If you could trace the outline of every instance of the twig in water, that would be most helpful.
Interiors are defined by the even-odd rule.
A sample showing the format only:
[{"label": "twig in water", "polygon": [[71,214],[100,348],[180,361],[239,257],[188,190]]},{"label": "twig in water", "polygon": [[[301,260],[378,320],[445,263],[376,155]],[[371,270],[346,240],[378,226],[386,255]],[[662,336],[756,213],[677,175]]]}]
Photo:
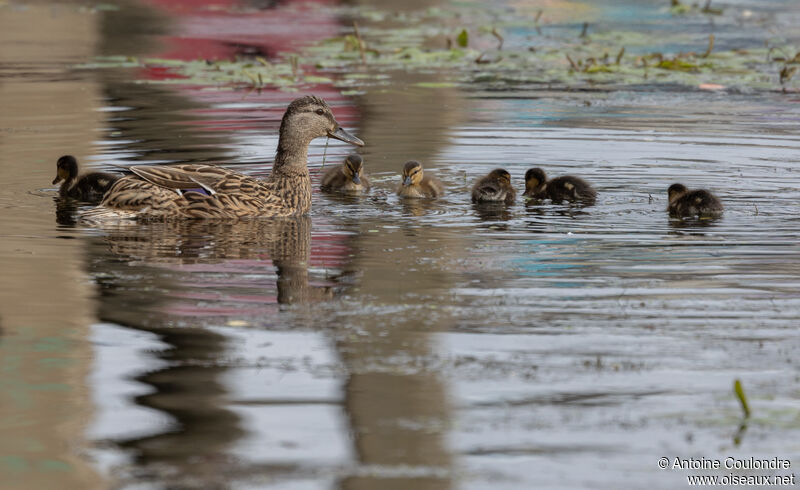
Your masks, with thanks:
[{"label": "twig in water", "polygon": [[296,55],[292,55],[291,57],[290,55],[290,62],[293,78],[296,81],[298,77],[298,58]]},{"label": "twig in water", "polygon": [[365,54],[364,43],[361,37],[358,27],[357,22],[353,20],[353,26],[355,35],[358,42],[358,46],[363,66],[366,65],[366,59]]},{"label": "twig in water", "polygon": [[499,42],[498,50],[502,50],[502,48],[504,43],[504,39],[502,35],[495,29],[497,28],[493,28],[491,32],[498,40]]},{"label": "twig in water", "polygon": [[713,34],[709,34],[709,40],[707,50],[699,57],[703,58],[707,58],[711,53],[714,46],[714,40],[715,38]]},{"label": "twig in water", "polygon": [[572,69],[576,71],[580,71],[578,67],[568,54],[565,55],[570,64]]}]

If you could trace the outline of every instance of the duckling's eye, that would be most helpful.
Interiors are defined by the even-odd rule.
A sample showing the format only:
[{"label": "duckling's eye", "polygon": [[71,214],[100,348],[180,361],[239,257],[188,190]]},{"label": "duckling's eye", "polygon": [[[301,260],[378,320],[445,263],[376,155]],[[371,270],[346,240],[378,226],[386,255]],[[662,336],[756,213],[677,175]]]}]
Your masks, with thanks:
[{"label": "duckling's eye", "polygon": [[316,113],[316,114],[320,115],[324,115],[325,111],[322,109],[320,108],[315,111]]}]

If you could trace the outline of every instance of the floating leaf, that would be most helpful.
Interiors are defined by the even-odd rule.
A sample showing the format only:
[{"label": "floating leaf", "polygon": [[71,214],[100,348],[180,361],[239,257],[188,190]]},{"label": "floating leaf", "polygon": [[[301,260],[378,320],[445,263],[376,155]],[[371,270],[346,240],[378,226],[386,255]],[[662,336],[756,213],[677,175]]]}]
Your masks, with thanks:
[{"label": "floating leaf", "polygon": [[668,70],[690,72],[694,72],[699,71],[698,65],[683,60],[677,59],[666,59],[659,62],[656,66],[661,69]]},{"label": "floating leaf", "polygon": [[468,33],[466,29],[462,29],[462,30],[459,34],[456,39],[457,43],[460,47],[464,48],[468,47],[469,37]]}]

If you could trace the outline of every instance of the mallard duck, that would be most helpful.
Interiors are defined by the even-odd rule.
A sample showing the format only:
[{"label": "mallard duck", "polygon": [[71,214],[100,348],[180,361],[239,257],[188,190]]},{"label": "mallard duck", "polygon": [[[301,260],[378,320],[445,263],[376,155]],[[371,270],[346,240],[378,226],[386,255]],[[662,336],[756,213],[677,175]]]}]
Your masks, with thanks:
[{"label": "mallard duck", "polygon": [[84,216],[86,219],[123,218],[158,219],[222,219],[260,217],[287,217],[307,214],[311,206],[311,183],[307,166],[308,146],[314,138],[328,136],[358,146],[364,146],[363,142],[340,127],[326,102],[315,96],[306,96],[294,100],[285,111],[280,125],[278,146],[271,174],[263,180],[212,165],[138,166],[129,168],[135,175],[122,178],[111,187],[99,207]]},{"label": "mallard duck", "polygon": [[532,199],[549,199],[554,203],[559,203],[563,201],[568,201],[572,203],[580,203],[586,205],[591,205],[595,203],[596,197],[596,191],[589,183],[578,177],[567,175],[548,180],[544,171],[540,168],[530,168],[525,175],[525,191],[523,195]]},{"label": "mallard duck", "polygon": [[506,170],[499,168],[492,171],[487,175],[477,180],[472,189],[472,202],[476,203],[489,202],[504,202],[509,205],[515,202],[516,193],[511,183],[511,176]]},{"label": "mallard duck", "polygon": [[353,154],[347,156],[343,164],[332,168],[325,172],[322,178],[320,188],[321,190],[331,192],[358,193],[370,190],[370,182],[368,177],[363,174],[363,160],[361,156]]},{"label": "mallard duck", "polygon": [[678,217],[689,217],[693,216],[708,217],[715,217],[721,215],[723,208],[721,201],[709,191],[703,189],[689,190],[683,185],[679,183],[675,183],[668,188],[668,211],[670,215]]},{"label": "mallard duck", "polygon": [[53,186],[63,180],[58,193],[63,197],[68,197],[86,201],[100,201],[113,183],[120,179],[120,175],[102,172],[92,172],[81,175],[79,175],[78,163],[75,157],[71,155],[64,155],[57,160],[57,173],[52,182]]},{"label": "mallard duck", "polygon": [[441,196],[444,192],[442,183],[437,179],[429,175],[425,175],[421,163],[417,161],[412,160],[405,162],[402,173],[402,181],[400,185],[397,189],[397,195],[401,197],[410,198],[436,198]]}]

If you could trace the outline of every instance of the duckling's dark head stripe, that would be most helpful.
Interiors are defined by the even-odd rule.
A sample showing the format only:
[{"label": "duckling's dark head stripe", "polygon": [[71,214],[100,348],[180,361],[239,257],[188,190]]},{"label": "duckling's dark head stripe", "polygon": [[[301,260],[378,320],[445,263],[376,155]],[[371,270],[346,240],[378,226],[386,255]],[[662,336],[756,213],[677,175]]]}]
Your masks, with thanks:
[{"label": "duckling's dark head stripe", "polygon": [[414,161],[412,160],[407,162],[406,162],[403,169],[405,174],[410,175],[415,168],[419,168],[421,171],[421,165],[418,161]]}]

